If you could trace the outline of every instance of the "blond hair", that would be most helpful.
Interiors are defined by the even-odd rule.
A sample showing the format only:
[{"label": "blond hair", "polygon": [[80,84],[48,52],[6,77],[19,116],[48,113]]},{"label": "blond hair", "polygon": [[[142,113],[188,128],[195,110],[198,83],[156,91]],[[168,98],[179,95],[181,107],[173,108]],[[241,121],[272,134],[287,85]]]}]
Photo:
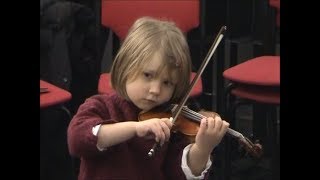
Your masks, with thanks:
[{"label": "blond hair", "polygon": [[163,64],[161,68],[168,68],[168,72],[176,72],[178,78],[173,95],[171,99],[172,102],[177,102],[185,93],[189,86],[191,69],[191,59],[188,45],[185,36],[177,26],[172,21],[160,20],[149,17],[143,17],[138,19],[137,19],[129,30],[128,34],[122,44],[114,60],[111,70],[111,86],[123,97],[128,99],[126,89],[126,82],[129,80],[133,80],[142,72],[143,68],[153,56],[156,53],[160,54]]}]

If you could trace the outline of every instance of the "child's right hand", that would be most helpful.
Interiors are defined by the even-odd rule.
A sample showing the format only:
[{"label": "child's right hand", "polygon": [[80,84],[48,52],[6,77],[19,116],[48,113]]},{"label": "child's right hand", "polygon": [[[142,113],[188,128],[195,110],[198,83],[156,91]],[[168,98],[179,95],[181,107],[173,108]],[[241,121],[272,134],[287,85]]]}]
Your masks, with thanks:
[{"label": "child's right hand", "polygon": [[163,143],[169,140],[170,136],[170,130],[172,126],[172,123],[169,118],[153,118],[151,119],[150,119],[138,122],[136,126],[136,135],[139,137],[154,138],[156,142],[160,142],[160,146],[161,145],[165,144]]}]

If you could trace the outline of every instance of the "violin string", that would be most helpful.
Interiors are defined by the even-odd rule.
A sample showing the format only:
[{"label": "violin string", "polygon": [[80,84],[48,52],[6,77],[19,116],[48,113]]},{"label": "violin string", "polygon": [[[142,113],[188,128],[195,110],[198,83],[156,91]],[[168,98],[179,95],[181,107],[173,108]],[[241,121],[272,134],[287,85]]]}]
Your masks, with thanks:
[{"label": "violin string", "polygon": [[[202,118],[205,118],[205,116],[199,113],[195,112],[194,112],[188,108],[187,107],[183,107],[182,112],[182,114],[191,119],[200,122]],[[244,139],[247,141],[249,140],[245,138],[241,133],[230,128],[228,128],[227,133],[237,138]],[[251,142],[248,143],[252,144]]]},{"label": "violin string", "polygon": [[248,138],[244,137],[247,142],[253,147],[254,145]]},{"label": "violin string", "polygon": [[198,113],[194,112],[193,112],[189,109],[184,107],[182,110],[183,114],[184,115],[190,118],[191,119],[195,120],[199,122],[202,121],[200,120],[206,116],[204,116]]}]

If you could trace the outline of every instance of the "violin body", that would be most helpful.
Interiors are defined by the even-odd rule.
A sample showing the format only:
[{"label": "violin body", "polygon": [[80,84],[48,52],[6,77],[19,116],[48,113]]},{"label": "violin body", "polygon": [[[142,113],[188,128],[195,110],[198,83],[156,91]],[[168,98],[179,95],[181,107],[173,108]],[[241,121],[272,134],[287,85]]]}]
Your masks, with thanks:
[{"label": "violin body", "polygon": [[[171,130],[174,133],[180,132],[186,136],[192,144],[195,140],[195,137],[199,129],[199,123],[190,119],[185,118],[183,115],[180,115],[175,122]],[[173,114],[170,108],[166,107],[167,108],[162,107],[158,107],[150,111],[144,113],[140,113],[139,116],[139,121],[141,121],[153,118],[169,118],[173,116]]]}]

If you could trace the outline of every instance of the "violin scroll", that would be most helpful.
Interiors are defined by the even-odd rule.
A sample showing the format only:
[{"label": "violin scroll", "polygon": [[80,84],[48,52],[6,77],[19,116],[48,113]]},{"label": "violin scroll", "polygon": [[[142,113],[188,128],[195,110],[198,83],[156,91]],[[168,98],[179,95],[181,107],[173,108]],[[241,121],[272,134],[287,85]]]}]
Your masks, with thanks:
[{"label": "violin scroll", "polygon": [[263,149],[261,144],[257,141],[254,143],[253,143],[247,138],[243,136],[238,139],[239,142],[249,154],[255,158],[261,158],[261,157],[263,154]]}]

